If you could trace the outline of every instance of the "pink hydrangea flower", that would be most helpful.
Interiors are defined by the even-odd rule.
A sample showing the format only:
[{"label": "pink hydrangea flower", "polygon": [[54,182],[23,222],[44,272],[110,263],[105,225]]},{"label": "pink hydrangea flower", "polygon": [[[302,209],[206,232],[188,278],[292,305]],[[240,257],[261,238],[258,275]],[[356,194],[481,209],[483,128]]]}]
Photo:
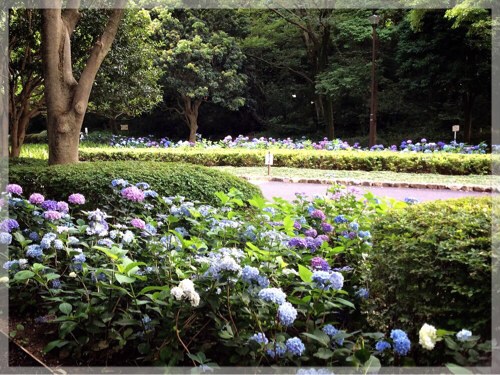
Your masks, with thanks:
[{"label": "pink hydrangea flower", "polygon": [[40,204],[44,202],[45,200],[44,196],[38,193],[32,193],[29,198],[29,202],[32,204]]},{"label": "pink hydrangea flower", "polygon": [[43,212],[43,215],[46,220],[52,221],[59,220],[61,219],[63,214],[60,212],[52,210],[51,210]]},{"label": "pink hydrangea flower", "polygon": [[122,196],[128,200],[136,202],[140,202],[144,200],[145,198],[144,192],[135,186],[129,186],[131,187],[124,188],[121,192]]},{"label": "pink hydrangea flower", "polygon": [[22,187],[20,185],[16,184],[8,184],[6,187],[6,191],[9,193],[18,195],[22,195],[23,191]]},{"label": "pink hydrangea flower", "polygon": [[68,198],[68,202],[72,204],[76,204],[81,205],[85,204],[85,199],[84,195],[77,193],[73,194],[71,194]]},{"label": "pink hydrangea flower", "polygon": [[145,229],[146,223],[141,219],[135,218],[131,220],[130,224],[135,227],[139,229]]}]

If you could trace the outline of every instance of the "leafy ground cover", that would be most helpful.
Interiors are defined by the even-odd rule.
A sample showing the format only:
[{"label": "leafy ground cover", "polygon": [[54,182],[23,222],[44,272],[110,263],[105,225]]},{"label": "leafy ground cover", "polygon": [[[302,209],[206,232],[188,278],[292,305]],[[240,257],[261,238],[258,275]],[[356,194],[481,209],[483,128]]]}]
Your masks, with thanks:
[{"label": "leafy ground cover", "polygon": [[381,201],[369,193],[360,201],[346,189],[334,187],[329,195],[309,200],[299,195],[293,204],[280,199],[270,203],[257,196],[244,202],[236,191],[216,194],[220,202],[218,207],[188,201],[181,197],[164,197],[146,193],[151,187],[142,182],[118,179],[111,182],[107,194],[120,204],[102,205],[91,210],[81,210],[86,198],[75,190],[65,201],[54,201],[35,193],[25,198],[21,186],[9,185],[2,203],[9,206],[11,217],[1,222],[1,243],[9,246],[9,259],[2,265],[7,271],[11,302],[11,315],[22,316],[28,324],[38,326],[51,340],[45,348],[48,353],[57,353],[73,364],[103,364],[118,358],[130,358],[130,364],[218,366],[227,365],[350,366],[366,372],[386,365],[445,364],[455,361],[457,353],[474,351],[477,355],[466,357],[466,365],[489,363],[488,351],[490,346],[466,327],[458,331],[426,324],[416,333],[408,331],[403,322],[376,333],[359,312],[364,301],[370,297],[370,282],[365,273],[367,255],[373,252],[372,225],[388,210],[408,210],[412,202]]},{"label": "leafy ground cover", "polygon": [[[362,181],[377,181],[409,183],[439,184],[443,185],[456,184],[471,186],[478,186],[491,187],[496,178],[490,175],[483,175],[451,176],[435,174],[426,174],[379,171],[374,172],[366,171],[323,170],[300,168],[272,167],[271,172],[271,177],[290,178],[322,179],[326,180],[333,179],[350,179]],[[220,167],[212,167],[238,176],[253,177],[267,177],[267,167],[239,167],[224,166]]]}]

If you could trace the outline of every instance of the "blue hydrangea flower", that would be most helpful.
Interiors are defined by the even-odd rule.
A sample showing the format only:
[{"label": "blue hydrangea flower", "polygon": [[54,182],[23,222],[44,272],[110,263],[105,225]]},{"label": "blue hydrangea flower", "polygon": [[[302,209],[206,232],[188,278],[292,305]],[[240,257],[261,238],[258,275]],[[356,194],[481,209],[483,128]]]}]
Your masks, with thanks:
[{"label": "blue hydrangea flower", "polygon": [[407,197],[405,199],[404,197],[404,202],[410,205],[414,204],[419,203],[419,200],[417,198]]},{"label": "blue hydrangea flower", "polygon": [[469,340],[472,335],[472,332],[468,330],[464,329],[463,329],[457,333],[456,336],[457,340],[461,341],[462,342]]},{"label": "blue hydrangea flower", "polygon": [[297,310],[293,307],[291,303],[287,302],[283,302],[278,309],[278,318],[280,323],[284,326],[291,326],[295,320],[297,316]]},{"label": "blue hydrangea flower", "polygon": [[390,336],[393,341],[394,351],[397,355],[403,356],[407,355],[410,349],[411,345],[410,341],[407,336],[407,334],[403,331],[399,329],[393,329],[391,332]]},{"label": "blue hydrangea flower", "polygon": [[243,281],[247,283],[250,283],[258,278],[259,274],[259,270],[257,268],[250,266],[246,265],[242,270],[242,274],[241,276]]},{"label": "blue hydrangea flower", "polygon": [[114,243],[110,238],[103,238],[105,239],[101,239],[98,241],[98,245],[105,246],[109,248],[111,248]]},{"label": "blue hydrangea flower", "polygon": [[126,180],[122,179],[113,179],[111,183],[113,187],[120,186],[125,187],[129,184],[128,183]]},{"label": "blue hydrangea flower", "polygon": [[335,223],[339,224],[348,222],[348,221],[345,217],[344,215],[339,215],[335,217],[334,220]]},{"label": "blue hydrangea flower", "polygon": [[359,237],[362,238],[371,238],[371,235],[369,231],[359,231],[358,234]]},{"label": "blue hydrangea flower", "polygon": [[34,258],[38,258],[42,256],[43,254],[42,248],[38,245],[36,244],[32,244],[34,245],[30,245],[27,247],[26,256],[29,257]]},{"label": "blue hydrangea flower", "polygon": [[266,345],[270,342],[269,341],[264,333],[260,332],[255,334],[249,338],[250,341],[254,341],[258,343],[258,344],[262,344]]},{"label": "blue hydrangea flower", "polygon": [[10,245],[12,241],[12,236],[10,233],[4,232],[0,232],[0,245]]},{"label": "blue hydrangea flower", "polygon": [[137,182],[135,186],[141,189],[146,190],[150,188],[150,185],[148,183],[144,182],[139,182],[138,184]]},{"label": "blue hydrangea flower", "polygon": [[359,288],[361,289],[357,290],[355,294],[357,297],[365,299],[369,297],[369,291],[365,288]]},{"label": "blue hydrangea flower", "polygon": [[82,253],[79,254],[74,256],[73,258],[73,262],[76,263],[84,263],[86,260],[86,258],[84,254]]},{"label": "blue hydrangea flower", "polygon": [[64,247],[63,241],[59,239],[55,239],[57,240],[54,240],[53,244],[55,249],[58,250],[62,250]]},{"label": "blue hydrangea flower", "polygon": [[293,356],[297,356],[300,357],[305,351],[305,346],[300,338],[296,337],[292,337],[294,338],[289,338],[286,342],[286,347],[289,353],[290,352]]},{"label": "blue hydrangea flower", "polygon": [[382,340],[376,343],[375,348],[377,351],[382,352],[387,349],[389,349],[391,348],[391,344],[386,341]]},{"label": "blue hydrangea flower", "polygon": [[37,232],[30,232],[28,237],[33,241],[37,241],[39,240],[39,236]]},{"label": "blue hydrangea flower", "polygon": [[51,281],[51,288],[54,289],[59,289],[61,288],[61,284],[60,279],[55,279]]},{"label": "blue hydrangea flower", "polygon": [[[323,327],[322,331],[332,338],[336,335],[342,332],[342,331],[339,330],[332,325],[330,324],[328,324]],[[342,346],[344,342],[344,338],[337,338],[335,341],[337,345]]]},{"label": "blue hydrangea flower", "polygon": [[351,222],[349,226],[353,231],[358,231],[359,227],[359,224],[356,222]]},{"label": "blue hydrangea flower", "polygon": [[124,234],[123,233],[122,242],[125,243],[129,244],[128,243],[132,242],[132,241],[135,237],[133,233],[129,230],[126,230]]},{"label": "blue hydrangea flower", "polygon": [[190,235],[189,234],[189,233],[187,229],[183,227],[176,227],[174,230],[177,232],[184,238]]},{"label": "blue hydrangea flower", "polygon": [[275,358],[277,357],[279,358],[284,357],[284,356],[286,352],[286,348],[284,344],[282,343],[276,343],[278,344],[271,343],[270,345],[271,347],[270,348],[266,350],[267,356],[268,354],[271,358]]},{"label": "blue hydrangea flower", "polygon": [[282,288],[264,288],[266,289],[262,289],[258,294],[258,297],[263,300],[267,302],[272,302],[281,305],[285,302],[286,298],[286,294],[280,289]]},{"label": "blue hydrangea flower", "polygon": [[342,289],[344,280],[343,276],[341,273],[333,271],[327,272],[329,271],[315,270],[312,276],[312,280],[316,285],[319,289],[327,290],[331,289],[338,290]]},{"label": "blue hydrangea flower", "polygon": [[17,265],[19,265],[19,261],[17,260],[11,260],[13,261],[8,261],[3,264],[3,268],[6,270],[10,270],[12,266]]}]

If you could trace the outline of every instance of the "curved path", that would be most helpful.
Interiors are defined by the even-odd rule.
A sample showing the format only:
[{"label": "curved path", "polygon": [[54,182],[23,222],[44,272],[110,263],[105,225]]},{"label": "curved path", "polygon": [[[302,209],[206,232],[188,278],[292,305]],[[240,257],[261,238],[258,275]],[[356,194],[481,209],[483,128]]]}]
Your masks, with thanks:
[{"label": "curved path", "polygon": [[[422,202],[432,200],[457,198],[467,196],[487,196],[492,194],[490,193],[446,190],[420,189],[408,188],[373,187],[369,187],[357,186],[355,187],[360,193],[356,195],[361,196],[370,190],[375,195],[382,197],[386,197],[404,200],[406,197],[415,198]],[[324,184],[302,183],[294,183],[267,181],[254,181],[250,180],[250,182],[260,187],[265,198],[270,200],[274,197],[280,197],[289,200],[294,200],[296,192],[305,194],[311,197],[315,195],[322,195],[326,193],[328,186]]]}]

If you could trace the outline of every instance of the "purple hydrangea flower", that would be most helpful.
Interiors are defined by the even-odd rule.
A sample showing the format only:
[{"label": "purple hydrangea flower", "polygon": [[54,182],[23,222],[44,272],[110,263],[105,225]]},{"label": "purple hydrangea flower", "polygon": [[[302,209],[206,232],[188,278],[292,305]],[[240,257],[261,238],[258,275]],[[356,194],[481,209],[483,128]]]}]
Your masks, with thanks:
[{"label": "purple hydrangea flower", "polygon": [[330,269],[330,267],[327,261],[324,259],[320,257],[314,257],[311,261],[311,267],[315,270],[329,271]]},{"label": "purple hydrangea flower", "polygon": [[9,219],[4,219],[0,224],[0,231],[7,232],[11,233],[14,229],[18,229],[19,227],[19,223],[14,219],[13,219],[7,218]]},{"label": "purple hydrangea flower", "polygon": [[121,192],[122,196],[128,200],[135,202],[142,202],[145,198],[144,192],[135,186],[129,186],[131,187],[124,188]]},{"label": "purple hydrangea flower", "polygon": [[305,248],[307,247],[307,242],[305,238],[300,237],[296,237],[289,240],[288,244],[290,247]]},{"label": "purple hydrangea flower", "polygon": [[311,212],[311,217],[317,219],[323,220],[327,217],[326,216],[321,210],[318,209]]},{"label": "purple hydrangea flower", "polygon": [[6,191],[9,193],[18,195],[22,195],[23,191],[22,187],[20,185],[16,184],[8,184],[6,187]]},{"label": "purple hydrangea flower", "polygon": [[43,213],[44,218],[47,220],[51,221],[60,220],[62,217],[62,213],[54,210],[48,210]]},{"label": "purple hydrangea flower", "polygon": [[44,202],[45,200],[44,196],[42,194],[36,193],[32,193],[29,198],[29,202],[32,204],[40,204]]},{"label": "purple hydrangea flower", "polygon": [[67,203],[63,201],[59,201],[56,206],[56,210],[62,213],[68,213],[69,211],[69,207]]},{"label": "purple hydrangea flower", "polygon": [[146,225],[146,224],[143,220],[138,218],[135,218],[131,220],[130,224],[135,227],[139,229],[145,229]]},{"label": "purple hydrangea flower", "polygon": [[304,232],[306,236],[311,237],[316,237],[317,235],[317,231],[315,229],[311,228],[312,229],[309,229]]},{"label": "purple hydrangea flower", "polygon": [[57,210],[57,202],[53,200],[46,200],[42,203],[41,207],[45,210],[49,211],[53,211]]},{"label": "purple hydrangea flower", "polygon": [[71,194],[68,198],[68,202],[72,204],[76,204],[81,205],[85,204],[85,199],[84,195],[77,193],[73,194]]},{"label": "purple hydrangea flower", "polygon": [[333,231],[333,226],[330,224],[326,222],[322,222],[321,225],[322,230],[326,233],[329,233]]},{"label": "purple hydrangea flower", "polygon": [[294,227],[296,230],[300,230],[302,227],[301,223],[299,221],[295,221],[294,223]]}]

